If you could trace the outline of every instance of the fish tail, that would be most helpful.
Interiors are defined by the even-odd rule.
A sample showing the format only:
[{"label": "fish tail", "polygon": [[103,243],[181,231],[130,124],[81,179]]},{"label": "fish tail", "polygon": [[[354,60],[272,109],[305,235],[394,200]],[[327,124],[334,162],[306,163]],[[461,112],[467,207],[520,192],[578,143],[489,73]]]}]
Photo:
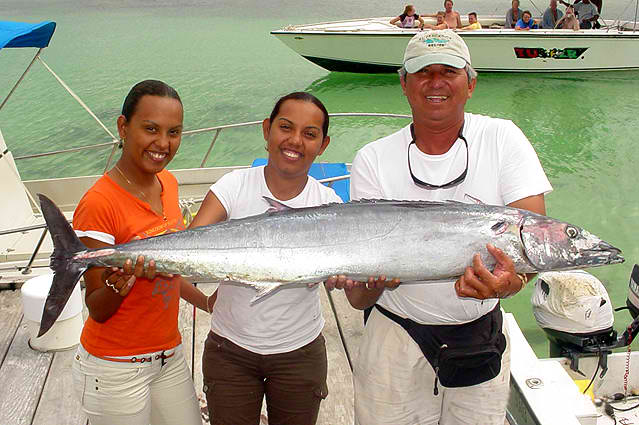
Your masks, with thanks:
[{"label": "fish tail", "polygon": [[50,267],[54,273],[53,281],[46,299],[39,330],[38,337],[46,333],[53,325],[60,315],[72,293],[75,286],[89,266],[70,260],[73,254],[86,248],[76,235],[65,217],[55,204],[46,196],[38,194],[42,211],[54,245],[54,249],[51,258]]}]

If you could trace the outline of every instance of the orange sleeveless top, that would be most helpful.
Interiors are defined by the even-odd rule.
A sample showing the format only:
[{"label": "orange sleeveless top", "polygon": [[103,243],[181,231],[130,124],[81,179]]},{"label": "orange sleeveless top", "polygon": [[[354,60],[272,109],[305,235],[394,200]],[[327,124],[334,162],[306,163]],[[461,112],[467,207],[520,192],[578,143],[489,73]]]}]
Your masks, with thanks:
[{"label": "orange sleeveless top", "polygon": [[[181,343],[181,338],[178,328],[178,317],[180,294],[180,283],[179,278],[168,279],[159,277],[151,281],[147,279],[139,278],[114,315],[101,324],[90,317],[86,320],[81,336],[81,343],[88,353],[98,356],[124,356],[141,354],[169,349]],[[144,238],[185,229],[178,202],[178,187],[176,178],[166,169],[157,175],[162,185],[162,201],[164,216],[159,215],[152,210],[149,204],[135,197],[121,187],[105,173],[84,195],[74,213],[73,226],[77,234],[113,244],[126,243],[136,236]]]}]

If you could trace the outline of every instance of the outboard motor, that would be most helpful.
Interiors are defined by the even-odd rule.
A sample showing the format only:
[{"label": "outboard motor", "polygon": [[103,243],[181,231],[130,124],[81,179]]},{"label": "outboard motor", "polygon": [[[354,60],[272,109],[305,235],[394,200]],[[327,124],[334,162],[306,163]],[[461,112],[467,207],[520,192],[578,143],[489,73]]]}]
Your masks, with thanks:
[{"label": "outboard motor", "polygon": [[628,308],[634,320],[627,327],[620,337],[613,328],[613,309],[606,289],[598,279],[585,271],[549,272],[539,274],[531,301],[535,318],[546,334],[550,342],[550,357],[566,357],[571,359],[571,369],[579,373],[578,364],[580,357],[599,356],[599,366],[602,370],[600,377],[604,376],[607,370],[607,355],[612,353],[612,349],[628,346],[639,332],[639,265],[635,264],[629,282],[629,291],[626,306],[616,310]]},{"label": "outboard motor", "polygon": [[629,285],[629,289],[627,298],[626,303],[628,309],[634,320],[639,314],[639,265],[635,264],[630,278]]},{"label": "outboard motor", "polygon": [[594,276],[584,271],[578,270],[565,272],[547,272],[539,274],[532,298],[533,312],[539,326],[545,331],[550,342],[550,357],[569,356],[571,351],[582,351],[587,347],[613,344],[616,339],[616,334],[613,328],[613,310],[608,293],[602,283]]}]

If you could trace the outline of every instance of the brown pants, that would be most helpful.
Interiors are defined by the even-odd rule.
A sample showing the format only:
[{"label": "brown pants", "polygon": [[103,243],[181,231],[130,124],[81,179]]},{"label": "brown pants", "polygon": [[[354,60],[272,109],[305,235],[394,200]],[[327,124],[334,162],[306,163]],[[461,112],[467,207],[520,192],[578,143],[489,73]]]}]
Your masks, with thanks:
[{"label": "brown pants", "polygon": [[313,341],[305,346],[291,352],[268,355],[262,355],[251,352],[210,331],[206,343],[202,361],[204,388],[208,403],[211,425],[259,425],[263,397],[266,396],[269,425],[314,425],[317,419],[320,403],[329,394],[326,383],[327,373],[327,358],[324,338],[321,334]]}]

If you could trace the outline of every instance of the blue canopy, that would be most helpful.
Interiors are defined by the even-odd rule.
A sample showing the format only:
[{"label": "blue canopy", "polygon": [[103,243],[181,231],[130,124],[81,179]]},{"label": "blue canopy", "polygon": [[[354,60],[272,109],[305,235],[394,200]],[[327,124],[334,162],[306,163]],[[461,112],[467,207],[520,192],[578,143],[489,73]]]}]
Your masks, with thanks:
[{"label": "blue canopy", "polygon": [[51,21],[44,21],[36,24],[19,22],[0,21],[0,49],[7,47],[36,47],[40,48],[47,47],[56,27],[56,23]]}]

